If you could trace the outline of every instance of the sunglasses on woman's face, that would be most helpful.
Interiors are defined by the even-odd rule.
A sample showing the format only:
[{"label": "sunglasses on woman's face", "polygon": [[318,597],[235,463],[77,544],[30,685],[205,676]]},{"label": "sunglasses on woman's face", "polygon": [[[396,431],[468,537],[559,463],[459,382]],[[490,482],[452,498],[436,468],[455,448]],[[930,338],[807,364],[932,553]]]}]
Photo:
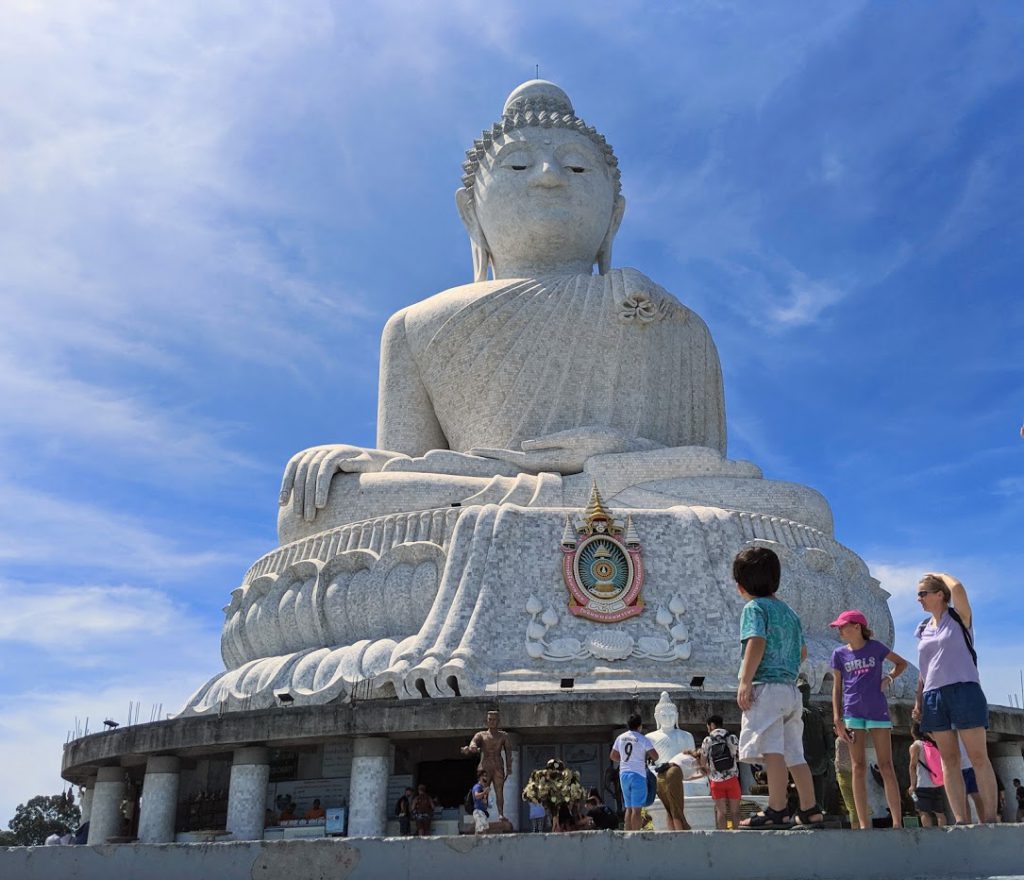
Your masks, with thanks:
[{"label": "sunglasses on woman's face", "polygon": [[923,590],[917,592],[917,598],[923,598],[928,595],[938,593],[942,591],[936,590]]}]

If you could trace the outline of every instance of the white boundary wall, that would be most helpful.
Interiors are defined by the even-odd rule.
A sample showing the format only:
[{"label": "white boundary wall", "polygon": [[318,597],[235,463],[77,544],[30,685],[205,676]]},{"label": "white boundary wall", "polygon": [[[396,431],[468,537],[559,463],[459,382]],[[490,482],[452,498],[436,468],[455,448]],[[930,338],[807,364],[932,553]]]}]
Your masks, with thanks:
[{"label": "white boundary wall", "polygon": [[918,878],[1024,878],[1024,824],[936,829],[842,831],[641,833],[601,832],[474,837],[325,839],[310,841],[12,848],[0,850],[0,877],[10,880],[145,878],[149,880],[250,880],[254,878],[286,878],[290,880],[359,880],[382,877],[391,880],[452,880],[470,877],[504,880],[556,878],[563,880],[621,880],[628,877],[673,880],[879,880]]}]

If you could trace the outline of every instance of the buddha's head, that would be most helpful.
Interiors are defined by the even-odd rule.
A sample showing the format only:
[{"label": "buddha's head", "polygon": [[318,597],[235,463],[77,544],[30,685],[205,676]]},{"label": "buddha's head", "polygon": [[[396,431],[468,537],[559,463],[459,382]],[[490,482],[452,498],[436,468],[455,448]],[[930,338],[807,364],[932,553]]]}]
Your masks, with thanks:
[{"label": "buddha's head", "polygon": [[621,195],[617,161],[605,138],[578,118],[566,93],[555,84],[535,79],[516,88],[507,99],[501,120],[483,134],[467,153],[462,187],[456,193],[457,206],[472,243],[475,281],[486,280],[489,265],[497,278],[538,274],[550,271],[590,272],[596,262],[602,275],[610,266],[612,243],[626,207]]},{"label": "buddha's head", "polygon": [[678,709],[671,700],[667,691],[661,692],[660,699],[655,708],[654,714],[659,730],[667,732],[676,728],[678,720]]}]

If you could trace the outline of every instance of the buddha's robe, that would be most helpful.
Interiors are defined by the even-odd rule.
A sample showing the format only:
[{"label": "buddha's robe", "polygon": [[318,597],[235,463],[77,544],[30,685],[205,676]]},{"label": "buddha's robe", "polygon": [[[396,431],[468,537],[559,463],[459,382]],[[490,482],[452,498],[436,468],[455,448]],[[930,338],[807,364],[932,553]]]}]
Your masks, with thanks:
[{"label": "buddha's robe", "polygon": [[600,276],[575,275],[485,282],[449,290],[398,313],[417,371],[449,449],[463,452],[478,446],[519,450],[521,442],[572,428],[601,425],[666,447],[703,446],[725,451],[724,399],[719,356],[704,321],[662,288],[635,270],[623,269]]}]

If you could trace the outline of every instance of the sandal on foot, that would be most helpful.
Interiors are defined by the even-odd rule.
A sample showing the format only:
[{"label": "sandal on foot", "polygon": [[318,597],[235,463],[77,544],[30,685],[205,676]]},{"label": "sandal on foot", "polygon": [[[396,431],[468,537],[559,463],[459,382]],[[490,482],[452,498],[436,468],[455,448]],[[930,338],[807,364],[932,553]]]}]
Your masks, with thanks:
[{"label": "sandal on foot", "polygon": [[758,813],[752,815],[739,823],[738,828],[743,829],[765,830],[782,829],[788,829],[792,827],[789,815],[785,810],[775,810],[767,806]]},{"label": "sandal on foot", "polygon": [[[825,827],[823,810],[816,804],[805,810],[799,810],[796,812],[795,827],[802,827],[816,829]],[[819,818],[814,820],[815,815]]]}]

